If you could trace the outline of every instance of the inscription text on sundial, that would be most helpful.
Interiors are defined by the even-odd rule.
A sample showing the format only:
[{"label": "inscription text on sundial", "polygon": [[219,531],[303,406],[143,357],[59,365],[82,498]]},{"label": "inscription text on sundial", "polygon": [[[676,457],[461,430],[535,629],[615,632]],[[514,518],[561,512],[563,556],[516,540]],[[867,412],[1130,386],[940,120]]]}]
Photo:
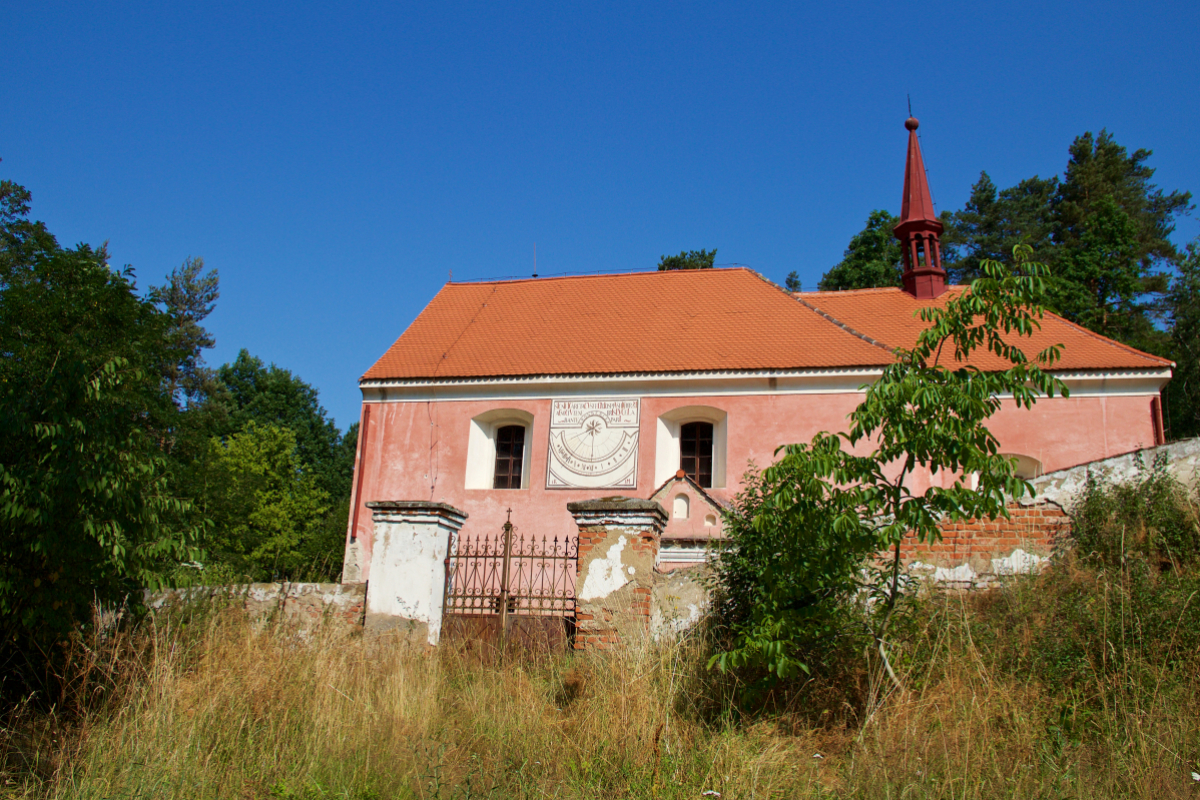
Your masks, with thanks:
[{"label": "inscription text on sundial", "polygon": [[637,453],[640,418],[640,400],[635,399],[585,399],[552,401],[547,479],[547,488],[636,488]]}]

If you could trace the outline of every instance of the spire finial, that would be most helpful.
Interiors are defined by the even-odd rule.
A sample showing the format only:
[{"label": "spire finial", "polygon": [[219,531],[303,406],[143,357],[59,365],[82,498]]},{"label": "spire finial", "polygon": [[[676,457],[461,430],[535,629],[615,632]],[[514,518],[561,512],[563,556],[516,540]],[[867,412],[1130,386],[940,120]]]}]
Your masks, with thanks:
[{"label": "spire finial", "polygon": [[917,134],[918,120],[910,116],[905,123],[909,138],[900,221],[894,228],[894,234],[902,243],[905,267],[903,278],[905,290],[921,299],[936,298],[945,291],[945,273],[941,266],[940,237],[943,227],[934,210]]}]

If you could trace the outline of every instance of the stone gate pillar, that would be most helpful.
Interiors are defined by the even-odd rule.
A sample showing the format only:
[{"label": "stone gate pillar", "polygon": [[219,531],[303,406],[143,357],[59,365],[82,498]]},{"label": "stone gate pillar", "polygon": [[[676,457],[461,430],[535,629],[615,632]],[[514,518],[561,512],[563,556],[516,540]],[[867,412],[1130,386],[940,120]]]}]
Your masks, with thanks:
[{"label": "stone gate pillar", "polygon": [[440,637],[446,576],[446,560],[468,515],[447,504],[421,501],[378,501],[365,504],[371,509],[374,529],[366,603],[365,628],[372,632],[390,631],[403,634],[412,641],[436,645]]},{"label": "stone gate pillar", "polygon": [[567,503],[579,529],[578,562],[576,585],[576,649],[605,649],[639,640],[649,635],[649,628],[653,574],[663,529],[668,518],[659,502],[627,497],[611,497],[602,499]]}]

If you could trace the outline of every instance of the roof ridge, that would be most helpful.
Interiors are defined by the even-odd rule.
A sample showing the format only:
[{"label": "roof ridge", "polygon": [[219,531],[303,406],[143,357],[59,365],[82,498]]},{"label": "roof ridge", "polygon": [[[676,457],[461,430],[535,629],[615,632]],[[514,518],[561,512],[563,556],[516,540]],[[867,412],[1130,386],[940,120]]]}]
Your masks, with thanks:
[{"label": "roof ridge", "polygon": [[819,308],[811,304],[802,298],[793,295],[794,299],[820,316],[848,333],[855,336],[872,345],[881,348],[890,354],[894,355],[896,349],[866,335]]},{"label": "roof ridge", "polygon": [[[803,295],[807,296],[820,295],[837,295],[866,294],[881,294],[897,292],[905,292],[902,286],[889,286],[887,287],[868,287],[853,289],[820,290],[792,292],[793,296]],[[946,285],[947,290],[969,290],[969,285],[963,284]]]},{"label": "roof ridge", "polygon": [[562,275],[537,277],[486,279],[471,281],[448,282],[443,286],[461,287],[482,286],[498,284],[514,284],[534,282],[541,283],[574,280],[584,280],[606,278],[652,276],[667,275],[673,273],[713,273],[746,272],[762,278],[760,274],[748,267],[741,266],[737,267],[714,267],[699,269],[684,269],[662,270],[654,269],[574,275]]}]

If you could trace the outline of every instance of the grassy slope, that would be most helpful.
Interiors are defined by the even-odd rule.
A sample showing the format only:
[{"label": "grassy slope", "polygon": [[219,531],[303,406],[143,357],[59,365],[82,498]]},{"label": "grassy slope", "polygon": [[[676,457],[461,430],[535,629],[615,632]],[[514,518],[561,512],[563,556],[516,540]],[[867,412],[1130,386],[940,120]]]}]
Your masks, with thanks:
[{"label": "grassy slope", "polygon": [[[727,702],[734,685],[703,668],[705,645],[695,639],[615,654],[537,658],[515,653],[503,663],[464,646],[418,655],[331,627],[306,641],[284,631],[253,628],[235,614],[201,610],[96,649],[91,676],[75,685],[74,700],[91,709],[60,730],[47,718],[9,728],[9,770],[2,796],[62,798],[399,797],[697,797],[714,790],[724,797],[1198,797],[1189,771],[1200,769],[1200,676],[1190,638],[1142,645],[1109,641],[1143,623],[1125,610],[1121,578],[1064,567],[988,596],[931,597],[923,601],[903,653],[906,691],[881,696],[867,671],[825,677],[776,701],[773,711],[743,717]],[[1079,602],[1078,590],[1098,602],[1085,618],[1120,622],[1091,632],[1063,604]],[[1180,622],[1199,619],[1182,606]],[[1082,646],[1053,649],[1063,639]]]}]

